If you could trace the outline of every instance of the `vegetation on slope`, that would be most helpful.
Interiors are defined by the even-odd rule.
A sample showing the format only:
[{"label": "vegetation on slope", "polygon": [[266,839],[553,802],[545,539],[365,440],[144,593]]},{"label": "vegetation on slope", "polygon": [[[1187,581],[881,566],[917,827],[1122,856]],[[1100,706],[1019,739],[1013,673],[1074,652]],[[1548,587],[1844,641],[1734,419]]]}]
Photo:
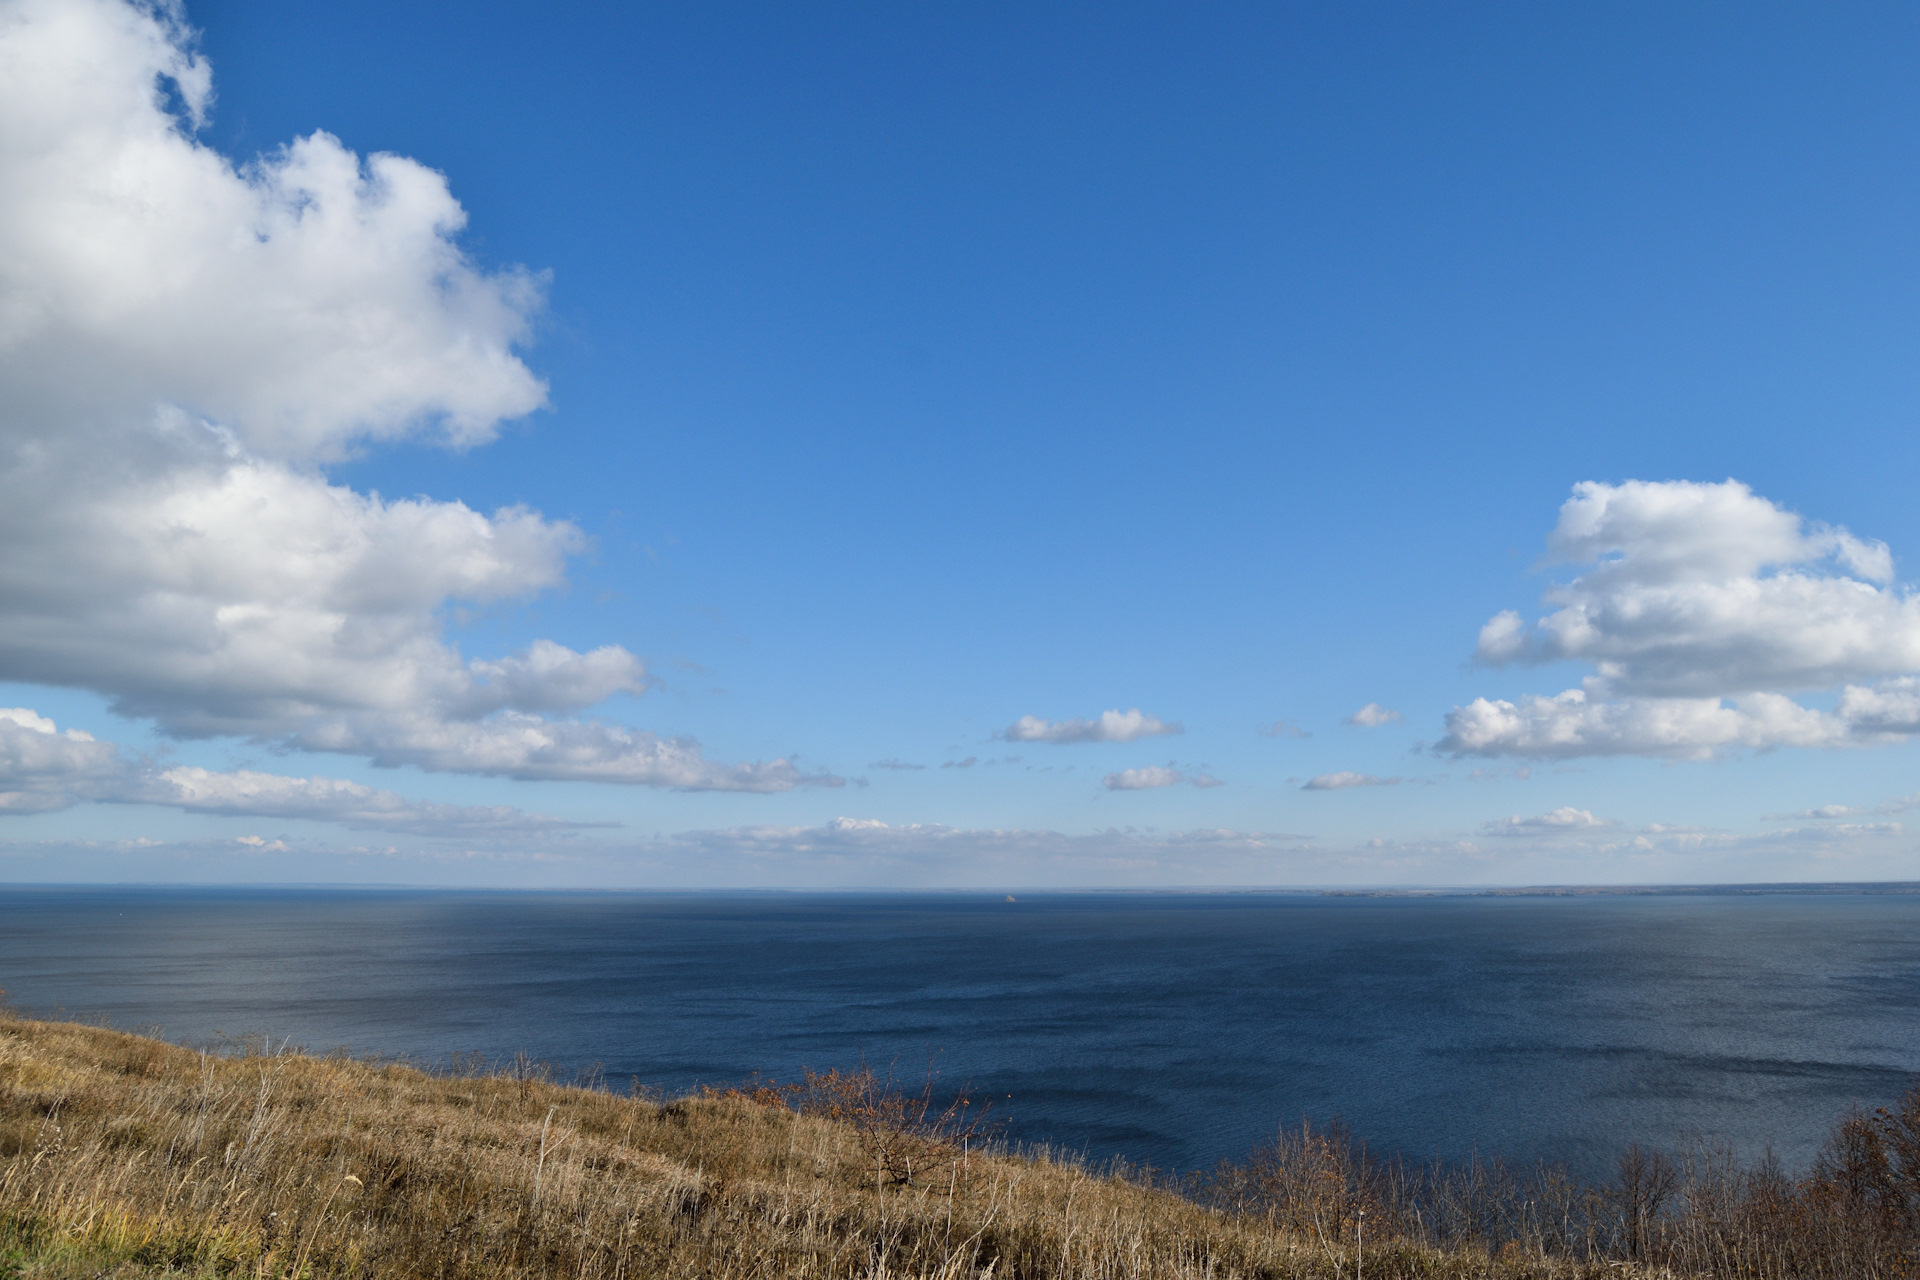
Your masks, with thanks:
[{"label": "vegetation on slope", "polygon": [[[1575,1193],[1560,1236],[1512,1198],[1529,1188],[1481,1170],[1478,1185],[1371,1162],[1343,1141],[1307,1130],[1285,1136],[1251,1162],[1175,1188],[1046,1156],[1020,1156],[975,1143],[963,1112],[887,1091],[868,1073],[814,1075],[800,1086],[714,1093],[666,1102],[553,1083],[523,1061],[495,1073],[449,1074],[252,1047],[217,1056],[94,1027],[0,1017],[0,1275],[40,1276],[695,1277],[1286,1277],[1619,1276],[1678,1262],[1668,1230],[1687,1220],[1668,1206],[1692,1194],[1675,1166],[1653,1161],[1633,1219],[1618,1191]],[[1831,1271],[1818,1252],[1773,1249],[1693,1259],[1690,1271],[1771,1276]],[[1838,1274],[1900,1274],[1899,1223],[1888,1226]],[[1803,1203],[1841,1214],[1781,1180],[1786,1224]],[[1885,1162],[1886,1187],[1916,1170],[1909,1153]]]}]

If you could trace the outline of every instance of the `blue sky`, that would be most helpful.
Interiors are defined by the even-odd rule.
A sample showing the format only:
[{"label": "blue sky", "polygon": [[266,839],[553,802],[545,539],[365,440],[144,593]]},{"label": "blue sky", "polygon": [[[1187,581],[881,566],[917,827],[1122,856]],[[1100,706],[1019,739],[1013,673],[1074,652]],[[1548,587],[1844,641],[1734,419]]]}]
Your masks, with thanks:
[{"label": "blue sky", "polygon": [[[1920,625],[1909,615],[1917,323],[1915,14],[1886,8],[1402,6],[835,8],[197,4],[173,16],[97,0],[8,0],[14,75],[0,196],[0,368],[12,438],[73,461],[44,472],[10,452],[14,575],[0,583],[0,707],[19,707],[0,783],[0,874],[13,879],[234,879],[641,885],[1416,884],[1911,878]],[[1053,725],[1139,710],[1117,741],[1020,740],[1021,717]],[[1504,611],[1600,622],[1507,646],[1481,629]],[[1478,698],[1514,706],[1515,723],[1458,719]],[[362,559],[309,570],[317,546],[351,545]],[[1586,710],[1532,705],[1588,681]],[[208,550],[164,558],[184,519]]]}]

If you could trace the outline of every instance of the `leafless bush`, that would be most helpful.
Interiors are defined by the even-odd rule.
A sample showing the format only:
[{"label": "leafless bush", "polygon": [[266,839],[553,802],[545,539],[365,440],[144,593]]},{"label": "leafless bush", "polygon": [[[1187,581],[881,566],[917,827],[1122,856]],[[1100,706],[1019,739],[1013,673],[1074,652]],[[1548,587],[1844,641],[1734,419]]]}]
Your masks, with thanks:
[{"label": "leafless bush", "polygon": [[908,1093],[864,1064],[855,1070],[804,1070],[801,1081],[788,1083],[756,1082],[742,1088],[707,1091],[714,1098],[738,1097],[761,1105],[789,1106],[800,1114],[850,1126],[866,1154],[878,1180],[905,1187],[942,1171],[950,1174],[987,1130],[987,1107],[977,1105],[970,1093],[965,1090],[940,1103],[936,1094],[937,1074],[930,1068],[919,1091]]},{"label": "leafless bush", "polygon": [[1843,1116],[1818,1159],[1801,1179],[1790,1178],[1772,1156],[1744,1164],[1728,1149],[1691,1142],[1676,1156],[1634,1145],[1620,1155],[1611,1182],[1585,1185],[1552,1163],[1516,1170],[1495,1159],[1411,1167],[1399,1159],[1378,1160],[1337,1126],[1285,1129],[1243,1164],[1229,1163],[1194,1184],[1195,1197],[1234,1214],[1255,1216],[1316,1242],[1329,1259],[1364,1226],[1372,1236],[1495,1258],[1534,1257],[1594,1265],[1639,1264],[1682,1275],[1785,1280],[1877,1280],[1920,1275],[1920,1090],[1919,1085],[1893,1107]]}]

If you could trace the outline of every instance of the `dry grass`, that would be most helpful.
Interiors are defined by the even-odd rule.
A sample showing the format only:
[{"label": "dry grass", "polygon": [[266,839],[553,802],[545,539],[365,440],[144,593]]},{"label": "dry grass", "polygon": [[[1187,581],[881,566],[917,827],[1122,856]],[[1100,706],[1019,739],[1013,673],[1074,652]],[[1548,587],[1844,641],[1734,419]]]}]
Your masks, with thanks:
[{"label": "dry grass", "polygon": [[[1273,1211],[1234,1211],[1064,1161],[977,1149],[953,1121],[872,1093],[872,1080],[816,1078],[816,1095],[713,1094],[663,1103],[552,1083],[525,1065],[494,1074],[439,1075],[399,1066],[252,1049],[218,1057],[99,1028],[0,1017],[0,1275],[47,1277],[170,1275],[466,1277],[1053,1277],[1575,1277],[1633,1274],[1622,1264],[1396,1241],[1366,1241],[1362,1257],[1339,1222],[1302,1232]],[[843,1108],[837,1119],[792,1108],[810,1095]]]}]

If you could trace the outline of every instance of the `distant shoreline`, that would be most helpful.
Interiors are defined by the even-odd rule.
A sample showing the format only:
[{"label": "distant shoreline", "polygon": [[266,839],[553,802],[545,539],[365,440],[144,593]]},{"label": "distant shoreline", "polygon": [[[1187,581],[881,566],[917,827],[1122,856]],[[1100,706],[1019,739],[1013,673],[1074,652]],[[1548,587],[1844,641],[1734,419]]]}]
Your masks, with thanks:
[{"label": "distant shoreline", "polygon": [[1173,897],[1276,896],[1312,898],[1421,898],[1719,896],[1815,895],[1830,896],[1920,896],[1920,880],[1718,883],[1473,886],[1431,885],[1391,886],[1130,886],[848,887],[743,887],[470,886],[466,885],[309,882],[69,882],[0,880],[0,892],[158,890],[184,892],[285,892],[438,893],[483,896],[561,895],[606,897],[833,898],[1003,898],[1114,897]]}]

